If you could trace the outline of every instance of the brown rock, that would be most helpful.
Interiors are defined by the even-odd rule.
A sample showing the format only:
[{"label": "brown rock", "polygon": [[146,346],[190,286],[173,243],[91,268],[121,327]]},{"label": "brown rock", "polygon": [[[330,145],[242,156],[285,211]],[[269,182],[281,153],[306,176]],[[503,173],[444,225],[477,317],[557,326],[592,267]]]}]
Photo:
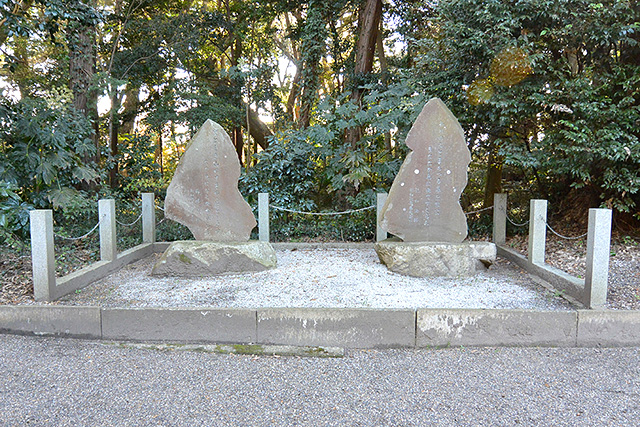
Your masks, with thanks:
[{"label": "brown rock", "polygon": [[434,98],[425,105],[408,134],[406,144],[412,151],[408,154],[393,183],[382,211],[381,225],[406,242],[445,242],[458,243],[463,241],[467,234],[466,218],[459,203],[460,196],[467,183],[467,168],[471,158],[465,142],[464,132],[455,117],[440,99]]},{"label": "brown rock", "polygon": [[187,226],[197,240],[220,241],[248,241],[251,231],[257,224],[250,207],[239,192],[237,185],[241,168],[233,145],[228,135],[220,125],[208,119],[190,142],[178,165],[174,176],[168,188],[165,203],[165,216]]}]

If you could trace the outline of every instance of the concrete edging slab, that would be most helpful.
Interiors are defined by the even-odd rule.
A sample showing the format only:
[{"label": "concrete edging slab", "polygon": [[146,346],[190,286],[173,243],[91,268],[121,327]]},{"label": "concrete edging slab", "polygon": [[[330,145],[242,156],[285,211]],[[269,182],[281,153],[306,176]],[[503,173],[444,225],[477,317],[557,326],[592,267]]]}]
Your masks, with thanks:
[{"label": "concrete edging slab", "polygon": [[577,346],[598,347],[640,346],[640,311],[636,310],[631,311],[595,310],[578,310],[578,319],[577,342]]},{"label": "concrete edging slab", "polygon": [[416,334],[416,347],[443,346],[516,346],[520,345],[533,346],[575,346],[576,339],[577,312],[546,312],[523,310],[444,309],[421,309],[417,311]]},{"label": "concrete edging slab", "polygon": [[520,346],[597,347],[640,346],[640,311],[587,310],[565,311],[502,310],[486,309],[407,309],[403,310],[319,308],[269,308],[247,309],[191,308],[105,308],[86,306],[38,305],[32,306],[0,306],[0,333],[62,336],[82,338],[133,341],[164,341],[182,343],[220,343],[357,348],[415,348],[453,346]]},{"label": "concrete edging slab", "polygon": [[102,335],[104,339],[144,341],[214,342],[227,343],[245,343],[256,342],[256,310],[245,309],[185,308],[102,308]]},{"label": "concrete edging slab", "polygon": [[101,307],[81,306],[15,306],[1,305],[0,310],[0,332],[41,335],[51,335],[100,339],[102,335],[101,324]]},{"label": "concrete edging slab", "polygon": [[337,309],[291,308],[274,308],[272,309],[258,309],[257,314],[257,336],[259,344],[326,346],[336,346],[350,348],[370,348],[413,347],[415,343],[415,310]]}]

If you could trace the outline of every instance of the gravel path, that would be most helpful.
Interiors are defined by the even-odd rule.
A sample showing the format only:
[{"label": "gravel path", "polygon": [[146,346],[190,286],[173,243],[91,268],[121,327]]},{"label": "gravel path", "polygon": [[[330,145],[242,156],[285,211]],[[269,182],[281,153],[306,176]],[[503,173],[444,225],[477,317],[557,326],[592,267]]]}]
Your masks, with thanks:
[{"label": "gravel path", "polygon": [[265,272],[197,279],[151,277],[149,273],[159,254],[128,266],[113,275],[61,300],[63,304],[96,304],[108,307],[178,307],[201,306],[224,307],[359,307],[382,308],[513,308],[547,310],[569,310],[571,305],[534,283],[525,272],[502,259],[487,271],[470,278],[413,278],[390,272],[379,262],[373,249],[311,249],[307,250],[277,250],[278,268]]},{"label": "gravel path", "polygon": [[173,352],[125,348],[88,341],[0,335],[0,426],[406,426],[442,425],[461,426],[491,426],[536,425],[570,426],[637,425],[640,418],[640,348],[591,349],[505,348],[417,350],[350,351],[341,359],[223,355],[191,352]]}]

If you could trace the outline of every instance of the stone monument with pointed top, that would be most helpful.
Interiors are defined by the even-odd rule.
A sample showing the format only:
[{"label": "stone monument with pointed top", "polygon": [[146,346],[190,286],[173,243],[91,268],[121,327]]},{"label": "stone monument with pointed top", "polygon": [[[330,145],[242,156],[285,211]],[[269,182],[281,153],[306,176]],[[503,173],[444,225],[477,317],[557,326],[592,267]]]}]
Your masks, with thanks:
[{"label": "stone monument with pointed top", "polygon": [[265,270],[276,266],[275,252],[268,242],[249,241],[250,233],[257,223],[251,209],[238,190],[238,184],[241,168],[235,149],[226,131],[217,123],[207,120],[189,143],[179,162],[165,198],[165,213],[166,217],[187,226],[197,240],[173,242],[153,268],[152,275],[197,276]]},{"label": "stone monument with pointed top", "polygon": [[413,276],[456,276],[473,274],[476,270],[484,268],[495,260],[496,254],[495,244],[484,242],[463,242],[467,235],[466,217],[459,203],[460,196],[467,183],[467,169],[471,159],[465,140],[464,133],[456,118],[440,99],[434,98],[425,105],[408,134],[405,143],[411,149],[397,174],[381,213],[380,225],[397,237],[377,243],[375,247],[380,259],[390,270]]}]

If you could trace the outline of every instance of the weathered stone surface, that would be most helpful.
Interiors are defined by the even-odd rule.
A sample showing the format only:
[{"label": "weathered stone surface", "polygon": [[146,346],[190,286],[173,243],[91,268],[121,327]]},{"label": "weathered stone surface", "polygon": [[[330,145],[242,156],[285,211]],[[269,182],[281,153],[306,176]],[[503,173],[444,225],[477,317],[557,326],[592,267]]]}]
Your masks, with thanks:
[{"label": "weathered stone surface", "polygon": [[236,273],[262,271],[276,267],[276,254],[272,246],[267,242],[254,241],[244,242],[220,242],[198,241],[177,241],[172,243],[153,267],[151,274],[161,276],[196,277]]},{"label": "weathered stone surface", "polygon": [[239,192],[237,184],[241,169],[235,149],[228,135],[220,125],[208,119],[190,142],[178,165],[174,176],[168,188],[165,203],[165,216],[187,226],[197,240],[224,241],[238,242],[248,240],[252,229],[256,226],[256,221],[250,207]]},{"label": "weathered stone surface", "polygon": [[477,271],[483,271],[496,260],[496,245],[488,242],[442,243],[410,242],[403,242],[396,238],[392,238],[376,243],[375,249],[381,262],[386,265],[389,270],[402,274],[417,277],[453,277],[474,275]]},{"label": "weathered stone surface", "polygon": [[413,347],[415,343],[415,310],[370,309],[328,308],[268,308],[257,310],[257,342],[261,344],[329,346],[337,346],[351,348],[372,348]]},{"label": "weathered stone surface", "polygon": [[577,315],[575,311],[552,312],[521,310],[448,309],[447,309],[419,309],[417,313],[416,330],[416,347],[447,346],[575,346]]},{"label": "weathered stone surface", "polygon": [[381,226],[407,242],[447,242],[458,243],[463,241],[467,234],[466,218],[459,203],[460,195],[467,184],[467,168],[470,161],[470,154],[466,145],[463,131],[457,120],[440,99],[434,98],[427,103],[413,125],[406,139],[406,144],[412,151],[408,154],[393,183],[382,211]]}]

